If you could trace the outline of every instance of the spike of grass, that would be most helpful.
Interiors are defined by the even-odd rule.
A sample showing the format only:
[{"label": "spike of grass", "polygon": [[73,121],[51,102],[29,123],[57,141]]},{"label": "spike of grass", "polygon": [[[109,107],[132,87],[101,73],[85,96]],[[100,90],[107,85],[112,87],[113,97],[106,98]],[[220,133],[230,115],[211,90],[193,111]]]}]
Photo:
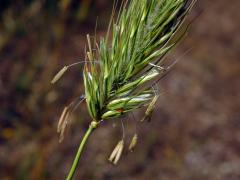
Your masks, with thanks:
[{"label": "spike of grass", "polygon": [[[92,119],[95,124],[94,128],[90,125],[88,130],[81,144],[73,165],[67,179],[72,179],[75,171],[83,148],[92,130],[96,128],[99,123],[107,119],[119,117],[126,113],[131,112],[141,107],[147,106],[151,107],[147,111],[151,112],[154,107],[156,96],[154,96],[154,91],[151,87],[151,83],[156,77],[160,78],[161,76],[166,74],[160,63],[164,60],[165,55],[175,47],[183,36],[181,33],[180,38],[174,38],[176,33],[184,21],[187,14],[193,6],[196,0],[126,0],[121,5],[119,14],[115,17],[116,8],[113,8],[113,14],[111,17],[107,34],[105,38],[100,38],[99,44],[96,44],[97,52],[92,50],[92,44],[89,34],[87,38],[88,49],[86,55],[86,62],[83,70],[85,95],[88,111]],[[113,155],[117,157],[110,158],[114,163],[118,161],[122,152],[122,146],[118,152]],[[54,79],[53,83],[60,78],[64,70]],[[100,63],[92,63],[97,61]]]}]

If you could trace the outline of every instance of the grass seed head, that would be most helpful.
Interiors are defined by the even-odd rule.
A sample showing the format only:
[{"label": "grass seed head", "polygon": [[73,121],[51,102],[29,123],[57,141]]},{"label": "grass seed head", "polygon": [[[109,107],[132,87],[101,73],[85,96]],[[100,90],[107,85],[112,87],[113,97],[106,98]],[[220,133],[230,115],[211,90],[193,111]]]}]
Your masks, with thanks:
[{"label": "grass seed head", "polygon": [[[152,85],[157,83],[164,76],[169,69],[162,68],[162,64],[167,53],[173,49],[185,35],[186,31],[178,31],[185,19],[188,13],[197,0],[126,0],[121,4],[120,11],[115,19],[114,15],[117,5],[113,10],[107,34],[105,38],[101,38],[98,44],[95,37],[94,43],[91,42],[91,37],[87,35],[88,50],[86,50],[86,56],[83,74],[85,93],[85,97],[88,111],[92,119],[92,122],[81,143],[76,157],[67,179],[72,179],[74,173],[83,148],[89,136],[99,123],[107,119],[119,117],[142,107],[148,106],[143,121],[150,116],[154,108],[158,98]],[[112,164],[117,164],[123,151],[125,141],[121,140],[114,149],[108,160],[114,163]],[[70,111],[68,106],[64,110],[59,121],[58,131],[62,137],[66,127],[68,118]],[[65,66],[52,80],[53,83],[60,79],[70,66]],[[135,134],[129,147],[129,150],[133,150],[137,142],[137,135]],[[92,44],[96,45],[93,50]]]},{"label": "grass seed head", "polygon": [[[149,105],[153,108],[149,103],[154,100],[154,96],[147,98],[141,98],[144,89],[150,89],[152,81],[162,75],[165,69],[159,68],[167,52],[173,49],[179,41],[179,38],[174,38],[176,33],[184,20],[188,12],[196,1],[194,0],[133,0],[124,2],[116,21],[112,20],[109,26],[110,27],[106,38],[101,38],[100,42],[97,46],[97,53],[93,53],[90,36],[87,36],[88,47],[87,60],[92,61],[96,59],[100,63],[88,63],[84,69],[84,80],[86,99],[89,112],[93,119],[98,121],[110,118],[119,117],[125,113],[133,111],[140,107]],[[112,39],[109,41],[109,35],[112,29]],[[119,113],[118,109],[123,109],[123,112]]]}]

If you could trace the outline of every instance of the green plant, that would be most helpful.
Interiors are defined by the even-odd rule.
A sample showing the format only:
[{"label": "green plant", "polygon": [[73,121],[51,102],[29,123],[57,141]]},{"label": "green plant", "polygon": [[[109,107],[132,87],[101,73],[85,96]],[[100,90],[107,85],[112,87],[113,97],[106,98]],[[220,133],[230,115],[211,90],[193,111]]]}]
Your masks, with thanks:
[{"label": "green plant", "polygon": [[[178,43],[185,33],[185,31],[176,37],[175,35],[190,10],[194,4],[196,0],[131,0],[121,4],[120,12],[116,17],[112,16],[110,22],[107,34],[105,38],[101,38],[98,44],[96,38],[91,43],[90,35],[87,36],[88,46],[83,73],[84,79],[85,95],[83,99],[85,99],[92,121],[80,145],[73,164],[67,179],[72,179],[82,152],[84,146],[90,134],[99,126],[101,122],[112,118],[116,118],[140,108],[148,106],[145,115],[142,121],[150,116],[159,95],[154,86],[162,76],[168,72],[169,67],[162,66],[163,59],[168,52]],[[63,134],[68,116],[80,100],[66,107],[59,121],[59,132]],[[110,157],[109,160],[116,164],[120,157],[123,150],[124,142],[122,139],[117,145]],[[66,65],[54,78],[53,83],[57,81],[68,68]],[[128,149],[133,150],[137,140],[137,135],[135,135]],[[93,52],[93,45],[98,50]],[[116,8],[113,12],[115,15]]]}]

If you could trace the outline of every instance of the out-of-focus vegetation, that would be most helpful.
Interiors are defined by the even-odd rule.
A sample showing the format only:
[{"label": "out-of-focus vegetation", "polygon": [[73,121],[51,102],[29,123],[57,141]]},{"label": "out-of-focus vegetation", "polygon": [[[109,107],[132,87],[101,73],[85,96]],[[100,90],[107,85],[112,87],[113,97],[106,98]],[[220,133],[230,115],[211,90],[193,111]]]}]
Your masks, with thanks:
[{"label": "out-of-focus vegetation", "polygon": [[[121,133],[118,129],[121,125],[109,122],[92,136],[77,174],[78,179],[222,179],[240,179],[240,92],[240,85],[239,81],[240,73],[239,49],[240,45],[239,23],[240,15],[239,11],[240,1],[234,0],[230,3],[223,0],[213,2],[202,0],[197,3],[191,16],[195,16],[204,10],[194,23],[187,38],[169,58],[180,58],[181,60],[169,76],[160,83],[163,89],[163,94],[160,99],[151,123],[136,126],[139,132],[139,143],[134,153],[130,153],[123,157],[118,166],[114,167],[107,162],[107,158]],[[84,58],[85,38],[86,33],[94,34],[96,20],[98,15],[98,22],[97,35],[104,35],[111,11],[112,2],[105,0],[62,0],[58,1],[36,0],[9,1],[3,0],[0,4],[0,179],[63,179],[68,171],[84,129],[88,126],[89,119],[84,103],[74,115],[72,124],[63,143],[59,145],[56,130],[57,121],[64,105],[83,93],[81,66],[77,66],[67,73],[61,81],[54,87],[50,83],[53,76],[63,65],[72,63]],[[133,121],[126,119],[127,134],[130,138],[134,125]]]},{"label": "out-of-focus vegetation", "polygon": [[[47,113],[43,107],[46,107],[59,98],[55,90],[53,90],[49,83],[54,74],[63,64],[77,61],[83,56],[84,42],[84,34],[93,32],[95,25],[96,12],[100,11],[104,8],[108,7],[104,1],[94,2],[90,0],[78,1],[65,0],[59,1],[46,1],[34,0],[30,1],[1,1],[0,10],[1,19],[0,24],[1,79],[1,100],[2,110],[1,117],[3,121],[2,126],[11,128],[1,132],[1,140],[3,141],[14,136],[11,127],[18,124],[31,126],[31,128],[41,128],[44,117]],[[71,81],[72,89],[67,88],[69,92],[65,93],[61,100],[67,100],[76,86],[80,86],[81,81]],[[81,76],[81,72],[77,67],[75,70],[75,78],[79,80]],[[52,121],[48,114],[46,122]],[[18,122],[18,118],[25,121]],[[98,27],[101,32],[101,24]],[[105,21],[102,23],[105,28]],[[62,86],[69,86],[63,84]]]},{"label": "out-of-focus vegetation", "polygon": [[[86,0],[80,1],[66,0],[56,1],[29,0],[25,1],[0,1],[0,103],[1,108],[0,117],[1,123],[0,130],[1,156],[0,161],[1,177],[40,179],[48,176],[52,170],[56,171],[58,168],[54,162],[45,164],[52,153],[60,154],[56,129],[56,122],[63,105],[71,101],[73,97],[83,92],[81,78],[82,74],[80,66],[72,69],[65,79],[64,83],[59,83],[59,86],[53,87],[50,83],[51,78],[63,65],[78,61],[82,58],[85,44],[85,34],[94,32],[97,15],[103,17],[98,23],[98,32],[101,33],[101,29],[105,29],[108,19],[104,16],[109,16],[112,4],[110,4],[106,1],[96,1]],[[60,163],[62,154],[57,160],[57,164],[63,167],[65,163]],[[74,155],[75,148],[69,146],[70,154]],[[54,173],[56,177],[59,177],[59,173]],[[78,145],[77,140],[72,146]],[[63,174],[65,171],[58,169]],[[77,133],[79,137],[82,133]],[[54,166],[49,168],[46,166]]]}]

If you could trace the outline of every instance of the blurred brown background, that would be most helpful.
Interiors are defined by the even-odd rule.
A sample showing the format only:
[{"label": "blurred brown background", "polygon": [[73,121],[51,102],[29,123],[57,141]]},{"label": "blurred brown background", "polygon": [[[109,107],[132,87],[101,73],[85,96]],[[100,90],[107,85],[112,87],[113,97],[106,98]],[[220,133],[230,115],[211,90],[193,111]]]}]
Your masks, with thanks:
[{"label": "blurred brown background", "polygon": [[[207,179],[216,180],[240,180],[240,174],[240,29],[240,0],[227,0],[199,0],[192,12],[190,18],[200,15],[194,22],[187,37],[176,50],[169,55],[168,59],[181,59],[173,70],[160,84],[163,92],[153,116],[151,123],[138,124],[139,143],[134,153],[125,152],[120,161],[118,166],[113,166],[106,161],[114,146],[121,137],[121,125],[114,121],[106,123],[93,134],[83,155],[77,172],[76,179],[100,180],[98,179],[129,180],[135,179],[144,180],[173,180],[177,179],[190,180],[203,180]],[[52,86],[50,82],[55,73],[63,66],[83,59],[87,33],[94,34],[95,24],[98,16],[98,25],[97,32],[98,36],[105,34],[112,7],[112,2],[107,0],[28,0],[16,1],[0,0],[0,179],[63,179],[69,169],[82,136],[90,120],[85,106],[83,103],[74,114],[73,120],[63,143],[59,144],[56,129],[57,121],[64,106],[84,92],[82,78],[81,66],[77,66],[71,69],[57,85]],[[128,143],[134,131],[134,123],[131,119],[126,121],[127,137]],[[136,119],[140,118],[141,112],[137,112]]]}]

